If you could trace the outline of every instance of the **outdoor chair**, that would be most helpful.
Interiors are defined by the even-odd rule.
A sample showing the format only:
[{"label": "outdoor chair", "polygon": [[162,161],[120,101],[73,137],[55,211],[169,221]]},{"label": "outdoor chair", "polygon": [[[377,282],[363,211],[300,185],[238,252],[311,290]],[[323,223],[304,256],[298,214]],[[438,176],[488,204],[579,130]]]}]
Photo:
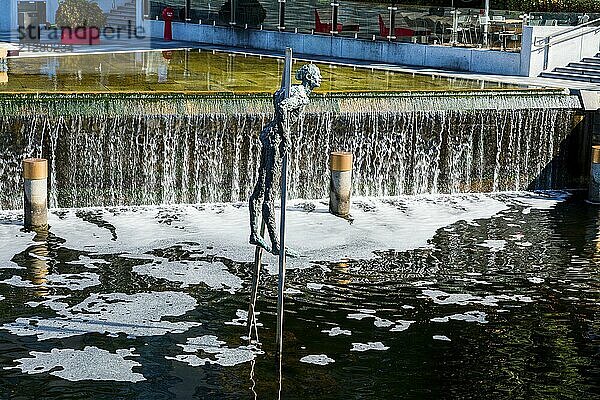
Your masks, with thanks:
[{"label": "outdoor chair", "polygon": [[[394,32],[394,36],[399,37],[411,37],[415,35],[415,30],[405,27],[395,27]],[[378,17],[379,19],[379,24],[380,36],[386,38],[390,35],[390,29],[386,26],[382,16],[381,17],[381,13]]]},{"label": "outdoor chair", "polygon": [[[315,16],[315,32],[321,33],[325,33],[330,34],[332,30],[332,24],[330,23],[322,23],[317,9],[316,8],[314,12]],[[343,27],[342,23],[337,23],[336,31],[341,32]]]}]

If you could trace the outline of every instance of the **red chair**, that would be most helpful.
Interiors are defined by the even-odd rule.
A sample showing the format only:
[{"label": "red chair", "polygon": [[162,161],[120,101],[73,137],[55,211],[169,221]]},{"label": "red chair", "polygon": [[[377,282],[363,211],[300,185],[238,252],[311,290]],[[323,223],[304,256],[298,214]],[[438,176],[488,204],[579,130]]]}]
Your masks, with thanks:
[{"label": "red chair", "polygon": [[[327,34],[331,33],[332,28],[331,30],[332,24],[330,23],[322,23],[319,15],[317,9],[315,9],[315,32],[322,33],[327,33]],[[337,32],[342,32],[343,25],[339,22],[337,25]]]},{"label": "red chair", "polygon": [[[415,31],[411,29],[407,28],[399,27],[395,27],[394,32],[394,36],[398,37],[405,36],[413,36],[415,35]],[[385,24],[383,19],[381,15],[379,15],[379,20],[380,36],[385,38],[389,36],[389,28],[385,26]]]}]

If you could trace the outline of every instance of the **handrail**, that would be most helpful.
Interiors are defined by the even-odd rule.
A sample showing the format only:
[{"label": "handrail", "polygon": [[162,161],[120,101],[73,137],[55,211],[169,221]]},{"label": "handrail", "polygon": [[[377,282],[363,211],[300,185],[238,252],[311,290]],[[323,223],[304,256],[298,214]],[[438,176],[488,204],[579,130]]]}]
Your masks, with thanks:
[{"label": "handrail", "polygon": [[582,36],[584,32],[578,34],[555,42],[550,42],[551,39],[573,32],[587,26],[600,22],[600,18],[598,18],[587,22],[549,35],[540,39],[536,38],[533,44],[537,47],[549,47],[577,37]]},{"label": "handrail", "polygon": [[[600,22],[600,18],[598,18],[593,20],[555,33],[549,35],[540,39],[535,38],[533,42],[534,47],[543,48],[544,53],[543,68],[542,70],[545,71],[548,69],[549,59],[549,53],[551,46],[552,46],[571,40],[582,36],[589,33],[585,31],[581,31],[576,33],[573,32],[580,30],[582,28],[587,27],[593,24]],[[555,38],[570,34],[570,33],[574,33],[555,41],[551,41],[552,38]],[[600,26],[598,26],[596,30],[600,30]]]}]

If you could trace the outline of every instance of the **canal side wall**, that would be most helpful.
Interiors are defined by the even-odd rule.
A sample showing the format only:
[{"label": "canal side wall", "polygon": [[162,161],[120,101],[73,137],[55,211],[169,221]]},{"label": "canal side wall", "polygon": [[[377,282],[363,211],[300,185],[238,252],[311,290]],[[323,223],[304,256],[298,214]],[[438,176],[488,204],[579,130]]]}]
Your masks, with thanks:
[{"label": "canal side wall", "polygon": [[[521,55],[517,53],[455,47],[381,41],[372,41],[324,35],[316,35],[225,27],[195,24],[173,23],[173,39],[206,44],[283,52],[286,47],[292,47],[297,54],[349,59],[461,71],[505,75],[521,75]],[[144,27],[151,37],[162,38],[164,30],[164,21],[147,20]]]}]

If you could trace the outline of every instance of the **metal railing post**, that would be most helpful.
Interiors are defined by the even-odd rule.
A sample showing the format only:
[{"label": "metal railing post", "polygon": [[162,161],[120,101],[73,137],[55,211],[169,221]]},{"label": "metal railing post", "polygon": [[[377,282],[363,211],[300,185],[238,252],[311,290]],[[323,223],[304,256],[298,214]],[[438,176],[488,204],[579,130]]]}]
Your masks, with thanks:
[{"label": "metal railing post", "polygon": [[331,29],[330,34],[334,35],[335,34],[340,33],[337,31],[338,19],[338,13],[339,3],[338,3],[334,0],[331,4],[332,8]]},{"label": "metal railing post", "polygon": [[546,71],[548,67],[549,59],[550,41],[550,37],[546,37],[545,39],[544,50],[544,54],[543,71]]},{"label": "metal railing post", "polygon": [[232,26],[234,26],[237,24],[236,19],[236,11],[237,1],[235,0],[230,0],[230,20],[229,24]]},{"label": "metal railing post", "polygon": [[279,32],[285,30],[285,8],[286,0],[278,0],[279,4],[278,28]]},{"label": "metal railing post", "polygon": [[393,6],[389,6],[391,7],[388,7],[389,13],[389,30],[387,38],[390,41],[396,39],[395,33],[396,15],[397,7]]}]

